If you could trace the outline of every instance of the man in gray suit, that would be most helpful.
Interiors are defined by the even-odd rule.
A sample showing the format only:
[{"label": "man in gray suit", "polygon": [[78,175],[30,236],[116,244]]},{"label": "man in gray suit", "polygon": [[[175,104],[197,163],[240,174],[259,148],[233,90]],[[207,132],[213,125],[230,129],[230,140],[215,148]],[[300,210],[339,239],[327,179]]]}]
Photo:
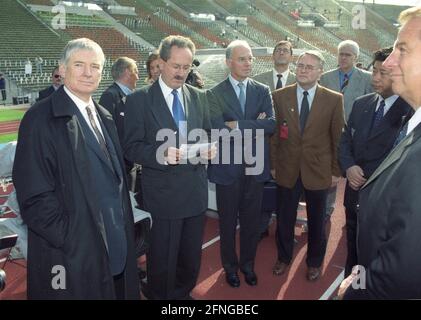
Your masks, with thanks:
[{"label": "man in gray suit", "polygon": [[421,52],[421,5],[403,11],[398,18],[402,26],[399,32],[393,51],[382,65],[390,71],[393,91],[410,104],[415,113],[402,129],[396,141],[396,146],[370,177],[360,190],[359,201],[357,250],[358,248],[358,263],[361,271],[353,273],[343,281],[338,292],[339,298],[352,299],[421,299],[421,275],[420,271],[421,259],[419,252],[421,221],[421,199],[419,195],[419,189],[421,178],[420,162],[421,152],[421,93],[419,89],[421,78],[421,67],[419,63]]},{"label": "man in gray suit", "polygon": [[292,60],[293,49],[291,42],[287,41],[281,41],[276,44],[274,48],[272,57],[274,62],[274,68],[271,70],[257,75],[253,77],[256,81],[260,82],[269,86],[271,91],[281,88],[296,82],[295,74],[290,71],[289,66]]},{"label": "man in gray suit", "polygon": [[338,68],[328,71],[321,76],[320,83],[323,86],[335,91],[342,93],[344,97],[344,105],[346,120],[347,120],[351,112],[352,106],[355,99],[363,95],[373,92],[373,89],[371,85],[371,73],[364,70],[360,69],[355,66],[359,56],[359,45],[355,42],[351,40],[344,40],[338,46]]},{"label": "man in gray suit", "polygon": [[[371,83],[371,73],[364,70],[360,69],[355,66],[359,56],[359,46],[355,41],[349,40],[345,40],[338,44],[338,68],[331,70],[323,74],[320,80],[320,84],[325,87],[343,94],[344,102],[345,119],[348,120],[355,99],[363,95],[373,92],[373,89]],[[329,218],[334,210],[336,197],[337,185],[329,189],[326,208],[326,218]]]}]

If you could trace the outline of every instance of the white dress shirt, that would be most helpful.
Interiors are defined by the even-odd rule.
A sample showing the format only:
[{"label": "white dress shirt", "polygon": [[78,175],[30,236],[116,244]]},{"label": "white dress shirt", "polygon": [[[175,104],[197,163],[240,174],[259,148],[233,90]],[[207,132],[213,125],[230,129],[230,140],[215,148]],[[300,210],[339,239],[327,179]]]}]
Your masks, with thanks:
[{"label": "white dress shirt", "polygon": [[98,129],[103,136],[104,137],[101,126],[99,122],[97,112],[93,102],[92,98],[90,98],[88,103],[83,101],[75,95],[65,86],[64,87],[65,91],[71,99],[76,105],[91,130],[96,138],[98,141],[98,139],[92,126],[87,113],[86,108],[88,105],[92,112],[94,119],[96,125]]},{"label": "white dress shirt", "polygon": [[421,105],[415,112],[413,116],[412,116],[408,122],[408,126],[407,135],[414,130],[414,129],[421,121]]},{"label": "white dress shirt", "polygon": [[[174,97],[172,93],[173,89],[167,86],[160,76],[158,81],[168,107],[171,114],[173,117],[173,112],[172,108]],[[187,117],[185,110],[183,95],[183,93],[181,87],[177,89],[179,99],[183,109],[184,113]]]},{"label": "white dress shirt", "polygon": [[378,94],[378,99],[375,111],[377,112],[378,109],[382,100],[386,101],[385,102],[385,104],[383,116],[389,111],[391,107],[396,101],[399,97],[398,95],[393,95],[385,99],[379,95]]},{"label": "white dress shirt", "polygon": [[300,114],[301,108],[302,100],[304,96],[303,92],[306,91],[308,92],[307,98],[309,105],[309,111],[311,111],[312,103],[313,102],[317,87],[317,84],[311,88],[307,90],[303,89],[297,82],[297,98],[299,114]]},{"label": "white dress shirt", "polygon": [[[288,68],[287,70],[282,73],[281,72],[282,77],[281,80],[282,84],[282,88],[286,86],[287,79],[289,75],[290,71]],[[278,79],[277,75],[279,74],[274,68],[273,71],[273,77],[274,87],[276,90],[276,87]]]}]

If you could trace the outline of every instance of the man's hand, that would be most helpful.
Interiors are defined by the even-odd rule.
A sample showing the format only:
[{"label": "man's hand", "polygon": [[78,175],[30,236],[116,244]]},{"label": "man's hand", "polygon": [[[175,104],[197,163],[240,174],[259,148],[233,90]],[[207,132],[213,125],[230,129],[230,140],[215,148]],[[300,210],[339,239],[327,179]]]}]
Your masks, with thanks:
[{"label": "man's hand", "polygon": [[353,267],[352,272],[348,277],[341,282],[338,292],[337,298],[340,300],[342,300],[346,291],[348,288],[352,283],[357,276],[358,274],[358,265],[357,265]]},{"label": "man's hand", "polygon": [[226,121],[225,124],[227,126],[232,130],[236,129],[237,127],[237,121]]},{"label": "man's hand", "polygon": [[215,144],[213,144],[210,149],[205,150],[200,153],[200,157],[207,160],[211,160],[211,159],[215,158],[215,157],[217,153],[217,148]]},{"label": "man's hand", "polygon": [[259,114],[257,120],[261,120],[266,118],[266,114],[267,113],[263,112]]},{"label": "man's hand", "polygon": [[275,169],[271,169],[273,170],[270,170],[270,172],[272,176],[273,179],[276,179],[276,173]]},{"label": "man's hand", "polygon": [[332,187],[333,187],[337,185],[340,179],[340,177],[334,176],[332,176],[331,188]]},{"label": "man's hand", "polygon": [[169,147],[166,151],[165,154],[165,158],[164,156],[165,161],[169,164],[174,165],[178,164],[183,155],[183,151],[179,149],[173,147]]},{"label": "man's hand", "polygon": [[349,184],[352,189],[358,191],[360,188],[367,180],[364,176],[364,172],[363,172],[362,168],[357,165],[354,165],[346,170],[346,175]]}]

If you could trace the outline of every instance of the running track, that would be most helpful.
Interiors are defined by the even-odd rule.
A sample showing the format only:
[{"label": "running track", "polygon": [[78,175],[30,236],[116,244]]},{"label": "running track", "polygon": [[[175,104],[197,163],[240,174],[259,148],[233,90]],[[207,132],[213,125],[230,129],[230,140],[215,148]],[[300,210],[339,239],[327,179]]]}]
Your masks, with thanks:
[{"label": "running track", "polygon": [[5,134],[10,134],[18,132],[19,127],[20,123],[20,120],[14,120],[16,121],[11,121],[1,122],[0,125],[0,135]]}]

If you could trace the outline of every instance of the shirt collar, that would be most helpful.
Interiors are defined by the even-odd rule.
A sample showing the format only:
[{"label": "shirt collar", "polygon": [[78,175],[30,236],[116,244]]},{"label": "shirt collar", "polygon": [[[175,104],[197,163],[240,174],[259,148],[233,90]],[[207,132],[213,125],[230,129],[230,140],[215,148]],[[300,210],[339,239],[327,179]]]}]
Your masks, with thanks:
[{"label": "shirt collar", "polygon": [[343,71],[339,69],[339,73],[341,77],[342,80],[346,74],[348,77],[348,79],[350,79],[355,69],[355,67],[353,67],[348,73],[344,73]]},{"label": "shirt collar", "polygon": [[133,90],[119,82],[116,81],[116,83],[121,89],[125,95],[128,95],[132,93],[133,91]]},{"label": "shirt collar", "polygon": [[317,83],[311,88],[307,90],[303,89],[297,82],[297,89],[300,95],[303,95],[304,91],[307,91],[309,95],[311,98],[314,97],[317,87]]},{"label": "shirt collar", "polygon": [[277,77],[277,75],[280,74],[282,75],[282,79],[287,79],[290,72],[290,70],[288,69],[285,71],[281,73],[277,73],[279,72],[275,69],[273,69],[273,74],[276,79]]},{"label": "shirt collar", "polygon": [[[229,77],[228,75],[229,80],[234,88],[238,88],[238,85],[239,81],[233,78],[230,72]],[[248,77],[241,82],[243,83],[245,88],[247,88],[248,81]]]},{"label": "shirt collar", "polygon": [[[162,80],[162,76],[160,76],[158,80],[160,86],[164,97],[168,97],[171,93],[172,94],[173,89],[166,85],[164,81]],[[181,87],[177,89],[176,89],[178,93],[179,97],[180,97],[182,93],[182,89]]]},{"label": "shirt collar", "polygon": [[89,101],[88,103],[82,100],[71,92],[65,85],[63,86],[65,91],[76,105],[77,106],[79,110],[84,111],[88,105],[92,108],[91,109],[95,110],[94,104],[91,96],[89,99]]}]

